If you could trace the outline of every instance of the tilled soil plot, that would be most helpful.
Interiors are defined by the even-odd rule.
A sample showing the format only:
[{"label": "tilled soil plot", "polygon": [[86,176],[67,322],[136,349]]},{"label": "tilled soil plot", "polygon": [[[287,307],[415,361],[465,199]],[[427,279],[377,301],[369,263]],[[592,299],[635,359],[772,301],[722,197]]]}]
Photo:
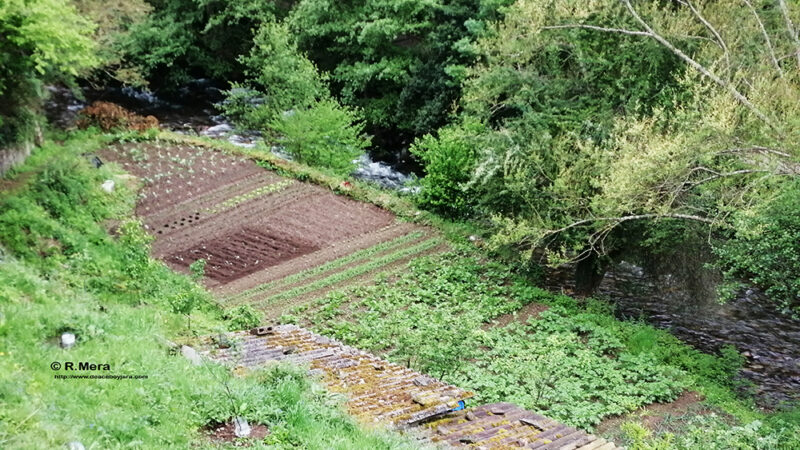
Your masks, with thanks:
[{"label": "tilled soil plot", "polygon": [[319,187],[283,177],[261,168],[247,159],[192,146],[179,146],[155,143],[129,143],[112,146],[100,153],[101,158],[119,163],[123,168],[144,180],[136,210],[155,239],[152,253],[175,269],[186,272],[190,264],[199,259],[206,260],[206,284],[220,294],[232,295],[289,275],[295,274],[396,238],[423,230],[417,226],[397,223],[392,214],[373,205],[354,201]]}]

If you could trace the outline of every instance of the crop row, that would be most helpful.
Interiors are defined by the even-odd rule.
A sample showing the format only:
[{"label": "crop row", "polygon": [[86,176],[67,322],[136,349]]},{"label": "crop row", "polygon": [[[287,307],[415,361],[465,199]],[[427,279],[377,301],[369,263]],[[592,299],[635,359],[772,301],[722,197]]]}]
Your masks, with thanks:
[{"label": "crop row", "polygon": [[420,231],[416,231],[396,238],[392,240],[382,242],[373,246],[354,252],[342,257],[271,282],[263,284],[237,294],[228,297],[223,301],[238,303],[261,292],[300,281],[328,271],[336,269],[359,260],[371,257],[377,254],[394,248],[422,237],[424,233]]},{"label": "crop row", "polygon": [[216,214],[239,205],[240,204],[255,198],[284,190],[294,183],[294,180],[285,180],[279,182],[263,186],[262,186],[244,194],[238,195],[215,205],[212,207],[204,209],[203,212],[211,214]]},{"label": "crop row", "polygon": [[382,267],[423,252],[433,248],[442,243],[441,238],[435,237],[426,240],[416,245],[391,253],[379,258],[334,274],[307,284],[270,296],[254,304],[255,307],[264,307],[276,302],[305,294],[341,283],[341,282],[373,271]]}]

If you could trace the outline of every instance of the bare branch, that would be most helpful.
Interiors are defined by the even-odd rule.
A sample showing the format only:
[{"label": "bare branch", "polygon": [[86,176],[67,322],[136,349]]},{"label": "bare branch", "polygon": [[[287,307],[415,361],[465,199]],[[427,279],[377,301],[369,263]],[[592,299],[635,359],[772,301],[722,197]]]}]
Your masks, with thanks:
[{"label": "bare branch", "polygon": [[563,25],[545,26],[540,28],[544,30],[559,29],[581,28],[593,30],[598,31],[611,32],[632,35],[652,37],[651,33],[634,30],[623,29],[602,27],[590,25],[578,24],[567,24]]},{"label": "bare branch", "polygon": [[795,55],[797,59],[798,66],[800,69],[800,38],[798,38],[798,35],[790,16],[789,10],[785,0],[778,0],[779,6],[781,10],[785,20],[788,32],[796,47],[794,55]]},{"label": "bare branch", "polygon": [[723,50],[723,55],[726,61],[726,65],[729,70],[731,66],[730,59],[730,54],[727,46],[725,42],[714,26],[706,20],[703,16],[694,6],[689,0],[684,1],[680,1],[680,3],[686,4],[695,16],[712,34],[715,38],[718,46]]},{"label": "bare branch", "polygon": [[779,156],[785,158],[791,158],[791,155],[783,150],[773,149],[761,146],[752,146],[750,147],[735,148],[729,149],[719,152],[719,154],[736,153],[742,153],[746,152],[767,154],[771,154]]},{"label": "bare branch", "polygon": [[765,170],[747,169],[738,170],[729,172],[719,173],[719,172],[705,178],[695,181],[688,181],[684,182],[684,185],[690,187],[688,188],[693,188],[702,184],[721,178],[726,177],[746,174],[761,173],[774,173],[771,171]]},{"label": "bare branch", "polygon": [[755,19],[758,24],[763,36],[770,55],[771,59],[779,74],[782,79],[784,76],[783,70],[781,68],[778,60],[774,51],[774,48],[768,33],[755,8],[754,8],[749,0],[742,0],[748,7],[755,18]]},{"label": "bare branch", "polygon": [[717,222],[712,219],[705,217],[695,215],[676,213],[657,214],[654,213],[650,214],[644,214],[615,217],[603,217],[591,218],[580,220],[559,229],[549,231],[544,234],[547,236],[561,233],[570,229],[586,225],[597,222],[613,222],[612,227],[628,221],[650,219],[660,219],[664,218],[679,219],[697,221],[709,224],[714,224]]},{"label": "bare branch", "polygon": [[732,96],[761,120],[769,126],[775,128],[771,120],[730,83],[724,80],[690,57],[652,29],[647,22],[643,20],[633,7],[630,0],[621,0],[627,9],[638,23],[648,32],[650,36],[698,71],[703,75],[721,87],[727,90]]}]

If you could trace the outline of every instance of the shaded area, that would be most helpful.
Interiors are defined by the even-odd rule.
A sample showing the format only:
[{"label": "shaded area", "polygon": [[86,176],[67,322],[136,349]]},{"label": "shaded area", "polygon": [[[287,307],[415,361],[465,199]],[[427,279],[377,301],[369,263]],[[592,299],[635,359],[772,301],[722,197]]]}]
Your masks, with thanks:
[{"label": "shaded area", "polygon": [[[740,372],[741,379],[754,385],[752,391],[763,406],[771,407],[800,399],[800,320],[787,316],[757,289],[747,289],[726,303],[722,304],[690,291],[677,276],[669,274],[659,275],[648,273],[640,267],[623,262],[610,268],[599,284],[597,294],[609,298],[616,308],[616,313],[621,319],[642,319],[651,324],[668,330],[683,341],[704,352],[717,354],[724,345],[734,345],[746,359],[745,366]],[[552,290],[563,290],[570,293],[574,286],[571,270],[560,269],[549,273],[547,283]]]}]

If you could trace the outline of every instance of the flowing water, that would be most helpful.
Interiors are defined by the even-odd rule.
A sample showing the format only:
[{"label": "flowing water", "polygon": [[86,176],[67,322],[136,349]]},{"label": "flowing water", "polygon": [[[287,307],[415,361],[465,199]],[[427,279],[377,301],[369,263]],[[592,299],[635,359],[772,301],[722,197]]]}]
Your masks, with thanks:
[{"label": "flowing water", "polygon": [[[746,289],[727,303],[720,303],[703,295],[694,295],[678,277],[670,274],[650,274],[640,267],[623,262],[608,270],[596,293],[611,301],[618,316],[625,319],[640,319],[657,327],[666,329],[681,340],[706,353],[717,353],[725,345],[734,345],[745,358],[745,364],[739,375],[740,379],[752,384],[752,390],[761,406],[772,408],[787,402],[795,402],[800,399],[800,321],[779,310],[763,293],[756,289]],[[574,286],[571,271],[557,270],[549,277],[548,284],[552,288]]]},{"label": "flowing water", "polygon": [[[209,80],[200,79],[192,81],[179,90],[179,96],[166,99],[147,91],[127,87],[98,90],[86,89],[82,92],[86,100],[80,100],[67,88],[50,86],[51,99],[46,106],[47,115],[51,122],[63,127],[67,127],[73,124],[79,111],[93,101],[100,100],[113,102],[142,115],[153,115],[158,119],[162,127],[180,133],[193,134],[226,140],[235,145],[247,148],[251,148],[264,143],[260,132],[238,130],[222,115],[217,112],[214,103],[224,100],[221,91]],[[406,186],[413,178],[410,174],[402,172],[399,164],[390,164],[384,161],[374,161],[370,155],[363,155],[355,161],[356,167],[351,176],[374,183],[384,188],[411,194],[416,192],[418,188]],[[269,146],[272,152],[283,158],[292,159],[280,146]]]}]

